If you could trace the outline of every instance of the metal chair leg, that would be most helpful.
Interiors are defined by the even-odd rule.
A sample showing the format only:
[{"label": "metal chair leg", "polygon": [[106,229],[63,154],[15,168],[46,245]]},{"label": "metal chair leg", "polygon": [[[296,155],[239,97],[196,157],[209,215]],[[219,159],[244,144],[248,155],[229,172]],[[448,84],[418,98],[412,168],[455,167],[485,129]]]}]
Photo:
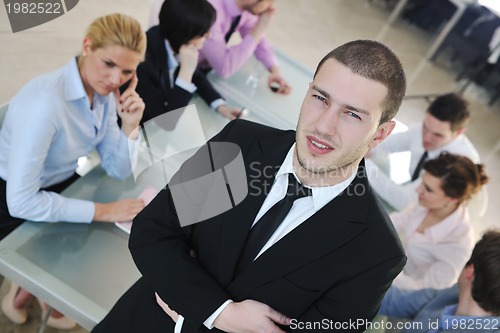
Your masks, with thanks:
[{"label": "metal chair leg", "polygon": [[38,333],[44,333],[47,325],[47,322],[49,318],[52,311],[52,307],[50,306],[49,305],[47,311],[43,319],[42,320],[40,327],[38,331]]}]

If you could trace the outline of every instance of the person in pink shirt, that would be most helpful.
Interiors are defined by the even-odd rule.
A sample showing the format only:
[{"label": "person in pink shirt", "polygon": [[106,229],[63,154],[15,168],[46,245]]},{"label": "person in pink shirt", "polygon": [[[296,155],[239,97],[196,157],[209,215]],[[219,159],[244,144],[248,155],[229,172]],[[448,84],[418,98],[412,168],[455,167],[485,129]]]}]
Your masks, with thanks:
[{"label": "person in pink shirt", "polygon": [[466,157],[443,152],[438,158],[427,161],[423,167],[422,182],[418,189],[418,203],[410,206],[405,210],[391,214],[392,221],[400,237],[408,258],[406,266],[399,276],[395,279],[393,285],[400,288],[409,289],[420,289],[429,288],[440,289],[449,287],[456,281],[472,250],[474,241],[467,208],[467,202],[488,180],[482,164],[475,164]]},{"label": "person in pink shirt", "polygon": [[[281,75],[272,47],[266,38],[265,34],[276,11],[273,0],[209,0],[217,14],[216,20],[210,30],[210,35],[200,53],[200,68],[212,69],[220,76],[226,78],[230,76],[243,66],[253,54],[262,63],[269,72],[268,85],[275,93],[288,94],[292,89]],[[227,42],[233,32],[239,32],[242,38],[239,44],[228,46]]]},{"label": "person in pink shirt", "polygon": [[[274,4],[275,0],[208,0],[216,10],[216,19],[210,30],[210,33],[203,47],[200,51],[199,62],[200,67],[205,73],[213,69],[219,76],[225,78],[229,77],[237,71],[254,55],[269,72],[268,85],[273,92],[285,95],[291,93],[291,87],[282,76],[272,47],[266,38],[265,34],[276,11]],[[149,26],[158,25],[159,20],[158,16],[163,0],[156,0],[151,5],[149,17]],[[241,43],[229,46],[227,42],[234,32],[239,32],[242,38]]]}]

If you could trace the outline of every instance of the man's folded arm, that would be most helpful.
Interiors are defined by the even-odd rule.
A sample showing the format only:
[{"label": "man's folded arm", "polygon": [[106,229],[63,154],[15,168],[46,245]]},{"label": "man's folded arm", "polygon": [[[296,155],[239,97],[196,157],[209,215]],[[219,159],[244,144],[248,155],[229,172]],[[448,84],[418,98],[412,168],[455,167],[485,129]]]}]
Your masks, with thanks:
[{"label": "man's folded arm", "polygon": [[334,331],[345,332],[364,332],[366,323],[374,318],[377,314],[381,301],[392,282],[402,269],[406,261],[406,256],[397,256],[370,268],[348,280],[333,286],[330,290],[325,293],[306,311],[298,318],[292,320],[290,327],[292,331],[300,331],[301,325],[307,325],[307,323],[319,323],[320,329],[314,332],[330,332]]},{"label": "man's folded arm", "polygon": [[[181,227],[177,215],[169,187],[158,194],[155,198],[134,220],[129,245],[132,256],[136,265],[153,290],[175,311],[182,315],[195,327],[199,327],[225,302],[231,297],[192,255],[192,249],[190,238],[193,226]],[[220,133],[210,141],[224,141],[225,136],[235,122],[232,122]]]}]

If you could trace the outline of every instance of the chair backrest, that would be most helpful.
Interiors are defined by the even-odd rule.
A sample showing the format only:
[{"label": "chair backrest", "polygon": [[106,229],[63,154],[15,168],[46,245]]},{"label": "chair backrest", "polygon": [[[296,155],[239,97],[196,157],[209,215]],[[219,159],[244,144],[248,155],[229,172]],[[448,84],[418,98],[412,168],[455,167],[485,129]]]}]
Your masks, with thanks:
[{"label": "chair backrest", "polygon": [[486,8],[482,6],[476,5],[468,5],[464,11],[462,15],[454,26],[452,32],[462,35],[472,23],[482,15],[486,14],[491,11]]},{"label": "chair backrest", "polygon": [[1,127],[2,123],[8,108],[9,103],[5,103],[0,105],[0,129]]},{"label": "chair backrest", "polygon": [[473,28],[470,34],[467,38],[479,47],[489,50],[489,44],[493,35],[495,31],[500,25],[500,19],[494,15],[492,18],[479,24]]}]

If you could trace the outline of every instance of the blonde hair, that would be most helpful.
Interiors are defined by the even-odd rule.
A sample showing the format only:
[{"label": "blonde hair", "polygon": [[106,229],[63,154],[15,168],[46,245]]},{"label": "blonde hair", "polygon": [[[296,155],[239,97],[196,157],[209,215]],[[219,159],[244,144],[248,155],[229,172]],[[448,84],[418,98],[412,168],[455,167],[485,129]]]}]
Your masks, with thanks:
[{"label": "blonde hair", "polygon": [[91,49],[94,50],[101,48],[118,45],[140,54],[143,61],[146,48],[146,36],[139,23],[137,20],[130,16],[118,13],[100,17],[93,21],[86,31],[86,36],[91,42]]}]

